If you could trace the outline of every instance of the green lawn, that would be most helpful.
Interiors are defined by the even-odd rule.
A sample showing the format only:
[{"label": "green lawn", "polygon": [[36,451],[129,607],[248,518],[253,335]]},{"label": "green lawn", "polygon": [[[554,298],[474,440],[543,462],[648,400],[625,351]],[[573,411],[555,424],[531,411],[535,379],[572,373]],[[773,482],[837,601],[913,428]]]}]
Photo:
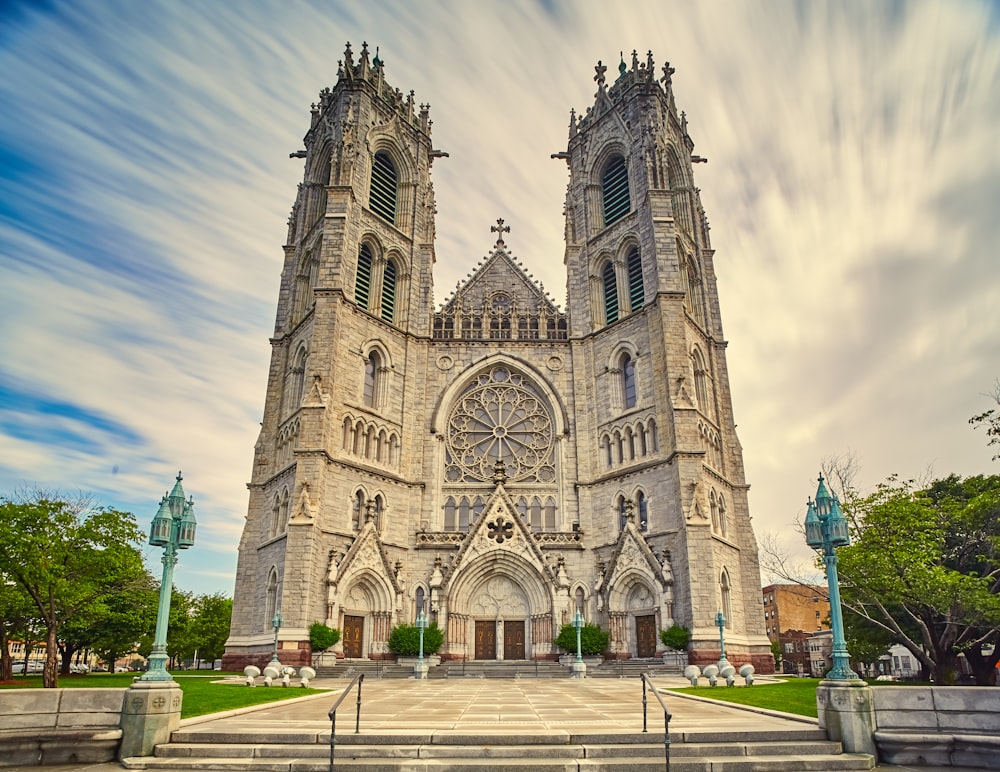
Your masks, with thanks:
[{"label": "green lawn", "polygon": [[[306,689],[296,686],[290,688],[270,687],[249,688],[241,684],[220,684],[212,682],[226,676],[238,676],[238,673],[205,672],[196,674],[189,672],[174,672],[173,678],[181,687],[183,698],[181,718],[186,718],[315,694],[328,690]],[[59,688],[101,688],[128,687],[137,675],[133,673],[92,673],[94,674],[64,676],[59,678]],[[2,684],[0,688],[42,688],[41,675],[15,676],[13,682]]]},{"label": "green lawn", "polygon": [[708,686],[684,687],[669,690],[728,702],[813,717],[817,717],[816,692],[819,679],[794,678],[782,683],[758,683],[751,687],[742,686],[730,688],[724,685],[713,687]]}]

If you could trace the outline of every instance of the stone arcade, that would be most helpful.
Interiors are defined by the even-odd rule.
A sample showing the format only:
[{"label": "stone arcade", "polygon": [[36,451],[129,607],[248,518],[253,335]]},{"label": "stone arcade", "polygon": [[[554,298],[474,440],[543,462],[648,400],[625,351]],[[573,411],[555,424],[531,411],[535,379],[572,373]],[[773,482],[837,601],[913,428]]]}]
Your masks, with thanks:
[{"label": "stone arcade", "polygon": [[262,429],[256,445],[247,518],[240,546],[231,635],[224,660],[226,669],[269,660],[273,649],[272,615],[279,608],[285,621],[278,635],[282,662],[298,666],[308,661],[308,627],[319,620],[343,632],[336,652],[346,658],[383,658],[393,625],[413,622],[421,607],[444,632],[443,659],[522,660],[555,658],[553,638],[578,610],[610,633],[610,656],[646,658],[663,654],[658,632],[677,622],[692,629],[691,662],[706,663],[720,657],[716,612],[725,614],[727,654],[733,662],[752,661],[760,672],[773,669],[760,609],[758,558],[748,510],[740,443],[735,434],[714,265],[706,218],[692,178],[693,143],[674,101],[670,68],[633,55],[611,84],[598,63],[595,102],[582,116],[571,112],[565,161],[570,172],[565,204],[567,303],[562,311],[527,273],[504,240],[511,227],[497,219],[493,249],[441,308],[433,308],[434,200],[430,166],[444,154],[432,145],[428,107],[387,84],[383,63],[364,46],[356,57],[348,45],[334,88],[321,91],[304,142],[305,171],[289,221]]}]

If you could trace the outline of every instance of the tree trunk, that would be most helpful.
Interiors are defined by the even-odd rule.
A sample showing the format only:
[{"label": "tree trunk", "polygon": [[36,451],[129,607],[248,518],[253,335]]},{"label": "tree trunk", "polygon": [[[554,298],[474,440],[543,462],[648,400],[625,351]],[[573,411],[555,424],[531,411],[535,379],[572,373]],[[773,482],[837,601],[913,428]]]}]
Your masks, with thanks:
[{"label": "tree trunk", "polygon": [[61,656],[60,671],[60,675],[69,675],[73,655],[78,651],[72,644],[66,643],[60,649],[60,658]]},{"label": "tree trunk", "polygon": [[52,620],[47,627],[46,658],[43,670],[43,688],[58,688],[58,668],[57,623]]},{"label": "tree trunk", "polygon": [[981,645],[968,649],[965,653],[966,658],[978,686],[995,686],[997,682],[997,663],[1000,659],[1000,645],[995,645],[992,653],[988,656],[984,656]]},{"label": "tree trunk", "polygon": [[950,686],[955,684],[957,679],[958,673],[957,658],[952,652],[937,652],[934,670],[934,684],[941,686]]}]

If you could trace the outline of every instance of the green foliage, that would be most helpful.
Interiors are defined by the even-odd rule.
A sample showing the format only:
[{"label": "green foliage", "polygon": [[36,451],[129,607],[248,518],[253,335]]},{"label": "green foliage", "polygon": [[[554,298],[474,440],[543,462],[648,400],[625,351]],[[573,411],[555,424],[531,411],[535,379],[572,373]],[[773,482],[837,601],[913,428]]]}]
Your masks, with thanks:
[{"label": "green foliage", "polygon": [[198,595],[194,604],[194,615],[191,621],[189,634],[196,649],[199,661],[211,662],[222,657],[230,631],[233,600],[220,594]]},{"label": "green foliage", "polygon": [[310,646],[313,653],[318,653],[326,650],[337,643],[340,639],[340,631],[317,621],[312,624],[309,629],[309,636]]},{"label": "green foliage", "polygon": [[[420,639],[419,630],[415,625],[403,624],[393,628],[388,642],[390,650],[399,656],[418,656],[420,647]],[[438,628],[437,623],[433,622],[424,630],[423,647],[425,656],[436,654],[443,642],[443,632]]]},{"label": "green foliage", "polygon": [[670,628],[660,631],[660,639],[662,643],[670,649],[679,651],[686,650],[690,641],[691,633],[687,627],[681,626],[674,624]]},{"label": "green foliage", "polygon": [[818,679],[794,678],[782,683],[766,684],[759,682],[752,688],[719,689],[705,686],[678,688],[676,691],[707,697],[711,699],[813,717],[817,717],[816,687],[820,683]]},{"label": "green foliage", "polygon": [[838,550],[840,573],[845,604],[860,617],[880,627],[904,644],[923,665],[933,671],[937,684],[953,683],[958,652],[964,652],[976,671],[977,682],[986,683],[995,678],[996,657],[1000,657],[1000,646],[985,648],[1000,641],[1000,585],[995,581],[1000,569],[1000,476],[960,478],[953,476],[933,482],[925,491],[891,477],[869,496],[844,504],[854,528],[852,545]]},{"label": "green foliage", "polygon": [[46,630],[47,660],[44,673],[45,686],[52,688],[58,685],[57,659],[59,627],[78,615],[87,613],[111,594],[128,592],[143,571],[141,555],[135,546],[143,537],[131,514],[104,508],[93,508],[86,502],[72,503],[50,499],[40,494],[23,500],[0,499],[0,520],[5,526],[4,538],[0,540],[0,573],[13,580],[30,599]]},{"label": "green foliage", "polygon": [[[996,409],[991,409],[969,419],[969,423],[977,428],[984,427],[987,437],[987,446],[1000,446],[1000,412]],[[1000,378],[995,383],[992,396],[996,402],[1000,405]],[[991,458],[995,461],[1000,460],[1000,452]]]},{"label": "green foliage", "polygon": [[781,668],[783,656],[782,645],[779,639],[771,642],[770,648],[774,661],[775,672],[779,673],[783,672]]},{"label": "green foliage", "polygon": [[[581,654],[591,656],[602,654],[607,648],[610,636],[597,625],[587,624],[580,629]],[[555,640],[555,644],[560,648],[569,653],[576,654],[577,638],[576,629],[570,624],[566,624],[561,627],[559,634]]]}]

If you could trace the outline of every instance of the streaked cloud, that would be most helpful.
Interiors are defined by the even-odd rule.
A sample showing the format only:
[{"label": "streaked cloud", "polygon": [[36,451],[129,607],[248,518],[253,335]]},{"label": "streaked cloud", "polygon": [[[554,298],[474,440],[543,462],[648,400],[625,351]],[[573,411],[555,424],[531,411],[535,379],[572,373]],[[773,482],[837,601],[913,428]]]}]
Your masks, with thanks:
[{"label": "streaked cloud", "polygon": [[712,229],[734,398],[757,531],[782,531],[801,510],[822,457],[852,449],[862,458],[864,486],[893,471],[909,475],[997,471],[983,442],[966,424],[1000,372],[998,238],[1000,66],[996,5],[972,2],[874,3],[683,2],[345,3],[134,3],[98,0],[85,4],[8,5],[0,29],[0,323],[0,491],[25,482],[91,492],[147,521],[179,467],[196,501],[203,535],[177,575],[182,587],[230,592],[252,454],[262,408],[286,220],[303,168],[287,154],[299,147],[317,91],[334,83],[345,40],[379,46],[389,82],[432,106],[434,144],[451,154],[433,169],[438,209],[436,295],[442,301],[493,244],[488,226],[501,216],[513,227],[507,244],[561,304],[565,294],[562,211],[567,170],[548,155],[565,148],[569,110],[585,111],[594,99],[593,67],[599,58],[612,68],[634,48],[675,65],[674,88],[704,164],[695,169]]}]

